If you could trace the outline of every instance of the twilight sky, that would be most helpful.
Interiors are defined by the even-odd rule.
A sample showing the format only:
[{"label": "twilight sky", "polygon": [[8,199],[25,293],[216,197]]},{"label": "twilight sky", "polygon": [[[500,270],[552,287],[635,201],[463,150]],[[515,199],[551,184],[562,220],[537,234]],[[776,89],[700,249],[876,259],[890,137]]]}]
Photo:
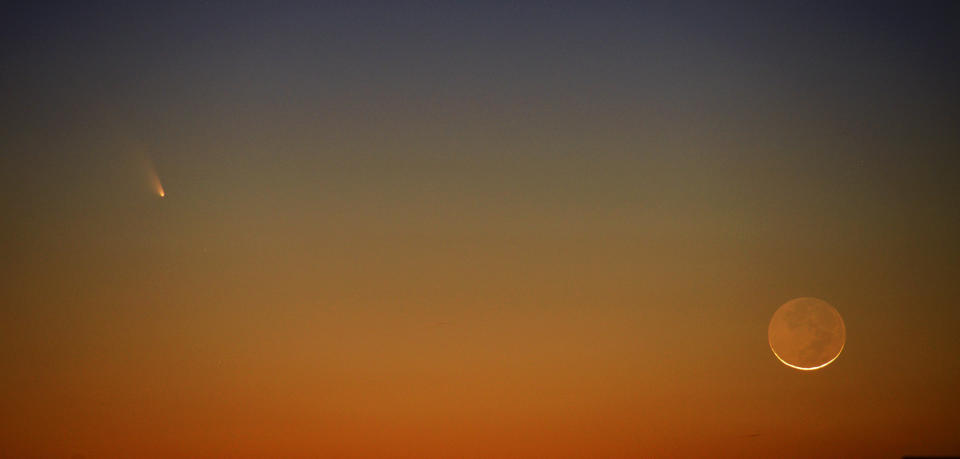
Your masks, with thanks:
[{"label": "twilight sky", "polygon": [[[907,454],[960,454],[960,71],[960,6],[953,2],[761,2],[756,4],[707,2],[19,2],[0,9],[0,457],[897,457]],[[767,344],[767,324],[778,306],[796,297],[819,297],[837,308],[847,325],[847,346],[834,364],[814,372],[798,372],[779,363]],[[155,172],[168,195],[161,200],[152,188]]]}]

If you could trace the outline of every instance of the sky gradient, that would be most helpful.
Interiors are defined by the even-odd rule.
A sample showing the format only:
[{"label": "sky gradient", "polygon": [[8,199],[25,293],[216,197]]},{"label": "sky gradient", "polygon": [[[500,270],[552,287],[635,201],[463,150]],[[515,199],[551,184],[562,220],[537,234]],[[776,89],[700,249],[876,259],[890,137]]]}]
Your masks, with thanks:
[{"label": "sky gradient", "polygon": [[[897,457],[907,454],[960,454],[960,159],[960,8],[952,2],[734,4],[509,2],[324,2],[25,3],[0,6],[0,457]],[[767,344],[767,325],[777,307],[796,297],[819,297],[837,308],[847,325],[847,347],[830,367],[800,373],[779,363]]]}]

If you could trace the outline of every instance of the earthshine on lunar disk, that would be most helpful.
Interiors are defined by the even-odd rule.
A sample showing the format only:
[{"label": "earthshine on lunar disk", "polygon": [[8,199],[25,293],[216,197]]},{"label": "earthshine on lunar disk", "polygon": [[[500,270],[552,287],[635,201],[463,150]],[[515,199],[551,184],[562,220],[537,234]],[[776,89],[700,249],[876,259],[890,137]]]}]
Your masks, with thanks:
[{"label": "earthshine on lunar disk", "polygon": [[808,371],[825,367],[834,361],[841,353],[845,344],[846,336],[845,324],[838,311],[829,304],[819,299],[806,297],[791,300],[778,308],[771,319],[768,329],[769,344],[775,356],[784,364],[795,369]]}]

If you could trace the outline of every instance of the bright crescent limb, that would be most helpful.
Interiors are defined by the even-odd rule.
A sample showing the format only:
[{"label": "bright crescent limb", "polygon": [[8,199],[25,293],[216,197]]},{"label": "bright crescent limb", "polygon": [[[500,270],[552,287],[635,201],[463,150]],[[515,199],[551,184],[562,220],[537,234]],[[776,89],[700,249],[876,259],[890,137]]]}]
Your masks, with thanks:
[{"label": "bright crescent limb", "polygon": [[784,364],[792,368],[804,371],[810,371],[819,369],[824,367],[828,365],[837,359],[842,352],[845,346],[845,342],[841,344],[841,348],[835,356],[828,361],[820,365],[813,367],[802,367],[791,364],[787,362],[777,354],[776,350],[774,349],[772,345],[770,346],[772,351],[777,358],[779,360]]}]

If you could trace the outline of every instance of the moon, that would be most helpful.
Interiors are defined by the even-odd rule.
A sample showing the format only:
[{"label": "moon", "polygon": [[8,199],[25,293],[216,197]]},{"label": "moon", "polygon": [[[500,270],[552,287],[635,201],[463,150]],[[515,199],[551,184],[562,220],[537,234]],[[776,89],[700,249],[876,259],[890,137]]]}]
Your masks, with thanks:
[{"label": "moon", "polygon": [[794,369],[808,371],[820,369],[828,365],[838,358],[844,347],[846,339],[846,328],[840,313],[832,306],[826,302],[816,298],[805,297],[791,300],[779,307],[773,315],[768,328],[768,338],[771,349],[776,357],[784,364]]}]

